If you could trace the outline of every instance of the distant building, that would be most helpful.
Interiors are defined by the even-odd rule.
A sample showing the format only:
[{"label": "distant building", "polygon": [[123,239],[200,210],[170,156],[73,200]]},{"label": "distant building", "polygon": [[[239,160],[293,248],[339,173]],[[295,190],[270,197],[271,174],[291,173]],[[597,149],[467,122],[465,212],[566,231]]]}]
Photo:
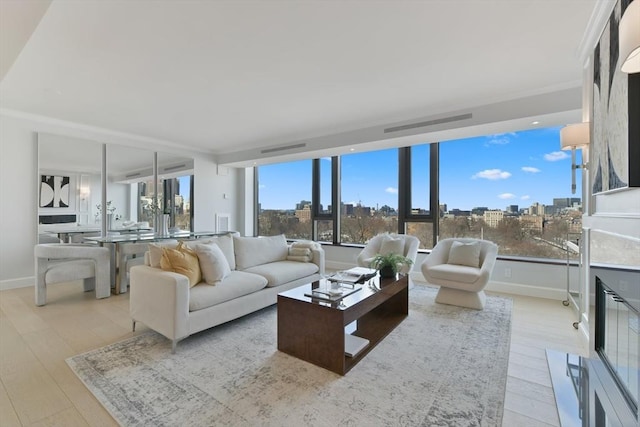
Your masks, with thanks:
[{"label": "distant building", "polygon": [[507,212],[515,214],[518,213],[519,209],[519,206],[517,205],[508,205],[506,209]]},{"label": "distant building", "polygon": [[542,234],[543,228],[544,217],[535,215],[521,215],[519,218],[521,225],[522,229],[530,230],[535,231]]},{"label": "distant building", "polygon": [[581,198],[553,198],[553,213],[555,214],[559,213],[564,209],[572,207],[581,205]]},{"label": "distant building", "polygon": [[545,215],[545,205],[535,202],[537,203],[532,204],[529,209],[529,213],[530,215],[543,216]]},{"label": "distant building", "polygon": [[295,215],[299,220],[301,222],[309,222],[311,219],[311,208],[310,204],[308,204],[303,207],[303,209],[296,209],[295,214]]},{"label": "distant building", "polygon": [[301,202],[296,204],[296,210],[303,210],[308,204],[309,206],[313,203],[310,201],[302,200]]},{"label": "distant building", "polygon": [[474,207],[471,211],[472,215],[481,216],[483,216],[484,212],[488,211],[489,210],[488,207]]},{"label": "distant building", "polygon": [[467,211],[458,209],[452,209],[452,210],[448,212],[450,216],[455,216],[453,217],[462,216],[469,216],[471,215],[471,211]]},{"label": "distant building", "polygon": [[501,210],[488,210],[483,213],[483,218],[486,224],[490,227],[497,227],[498,224],[503,220],[504,216],[504,212]]}]

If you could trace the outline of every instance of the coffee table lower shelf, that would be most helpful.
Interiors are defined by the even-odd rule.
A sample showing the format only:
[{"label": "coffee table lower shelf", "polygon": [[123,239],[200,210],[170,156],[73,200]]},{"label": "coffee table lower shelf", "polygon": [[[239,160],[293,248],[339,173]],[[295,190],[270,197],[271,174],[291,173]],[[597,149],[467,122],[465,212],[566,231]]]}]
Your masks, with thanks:
[{"label": "coffee table lower shelf", "polygon": [[[357,301],[346,308],[338,308],[320,304],[315,304],[299,296],[310,284],[278,295],[278,349],[288,354],[340,374],[344,375],[361,360],[398,325],[408,316],[408,279],[404,277],[383,287],[381,291],[370,294],[363,293]],[[351,323],[357,319],[357,328],[352,335],[366,339],[370,343],[353,357],[345,355],[345,326]]]}]

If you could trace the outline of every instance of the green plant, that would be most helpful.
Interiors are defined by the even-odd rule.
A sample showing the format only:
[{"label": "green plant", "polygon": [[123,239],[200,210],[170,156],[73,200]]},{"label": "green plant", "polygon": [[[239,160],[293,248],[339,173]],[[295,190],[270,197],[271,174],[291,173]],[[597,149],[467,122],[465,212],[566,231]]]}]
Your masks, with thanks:
[{"label": "green plant", "polygon": [[391,269],[395,275],[401,270],[404,265],[409,266],[413,264],[412,260],[402,255],[394,253],[390,253],[386,254],[377,254],[373,259],[370,264],[371,268],[374,268],[378,270]]}]

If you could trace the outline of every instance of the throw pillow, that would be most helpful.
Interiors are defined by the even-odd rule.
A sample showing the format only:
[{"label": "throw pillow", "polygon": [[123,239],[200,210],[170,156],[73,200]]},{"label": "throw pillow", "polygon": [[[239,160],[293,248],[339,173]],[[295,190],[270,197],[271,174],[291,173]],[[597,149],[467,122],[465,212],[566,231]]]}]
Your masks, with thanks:
[{"label": "throw pillow", "polygon": [[402,238],[396,239],[390,237],[384,239],[381,246],[379,253],[382,255],[387,255],[393,253],[393,254],[404,255],[404,241]]},{"label": "throw pillow", "polygon": [[201,272],[197,254],[180,242],[175,250],[173,249],[165,247],[162,248],[163,252],[160,265],[163,270],[182,274],[188,277],[190,287],[193,287],[201,281]]},{"label": "throw pillow", "polygon": [[161,268],[161,260],[163,252],[163,247],[174,249],[176,248],[178,244],[177,240],[166,240],[166,241],[154,243],[150,243],[148,247],[149,253],[149,263],[151,267],[157,268]]},{"label": "throw pillow", "polygon": [[303,247],[298,247],[290,246],[288,252],[287,260],[303,262],[308,262],[312,261],[313,257],[311,249]]},{"label": "throw pillow", "polygon": [[480,261],[480,252],[481,250],[479,242],[470,242],[466,243],[457,241],[454,241],[450,249],[448,260],[447,264],[453,264],[473,267],[478,268]]},{"label": "throw pillow", "polygon": [[207,244],[197,244],[195,247],[195,251],[198,257],[203,278],[208,285],[213,285],[222,280],[230,274],[231,269],[227,260],[219,246],[215,243],[211,243]]}]

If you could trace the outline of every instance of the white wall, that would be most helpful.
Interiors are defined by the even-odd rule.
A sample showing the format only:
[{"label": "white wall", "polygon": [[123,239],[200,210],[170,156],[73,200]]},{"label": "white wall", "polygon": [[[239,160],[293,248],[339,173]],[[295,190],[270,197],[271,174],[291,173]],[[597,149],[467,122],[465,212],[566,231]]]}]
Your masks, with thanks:
[{"label": "white wall", "polygon": [[[244,197],[244,191],[237,188],[237,174],[234,168],[227,168],[227,175],[219,175],[212,155],[188,152],[172,147],[162,147],[145,140],[108,131],[44,118],[18,117],[14,115],[0,114],[0,206],[0,290],[23,286],[30,286],[34,284],[34,267],[33,248],[37,238],[37,132],[45,132],[72,137],[171,152],[194,158],[195,177],[194,190],[194,225],[196,231],[215,231],[215,213],[221,212],[231,215],[231,228],[239,224],[237,197]],[[222,196],[228,194],[227,200]]]}]

